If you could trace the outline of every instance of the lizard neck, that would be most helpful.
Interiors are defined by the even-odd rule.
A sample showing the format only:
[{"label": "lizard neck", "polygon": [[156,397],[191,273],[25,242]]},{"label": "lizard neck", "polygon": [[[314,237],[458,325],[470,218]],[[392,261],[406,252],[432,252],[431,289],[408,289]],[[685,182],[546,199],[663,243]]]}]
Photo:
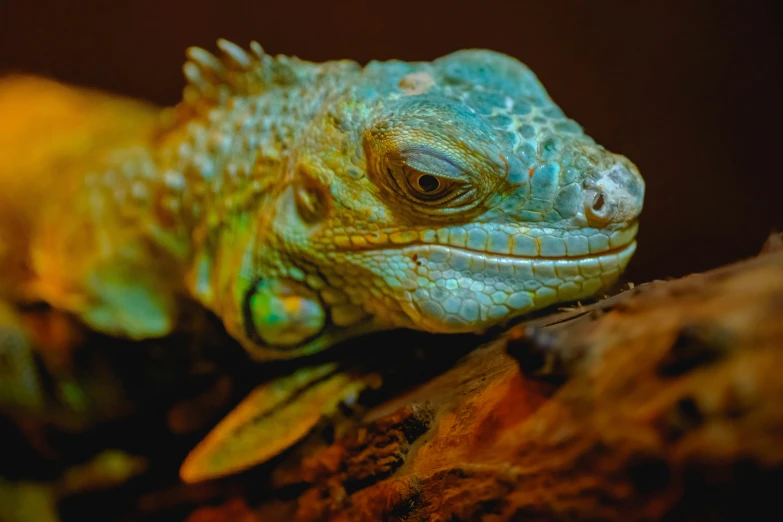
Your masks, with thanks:
[{"label": "lizard neck", "polygon": [[157,230],[167,230],[174,245],[183,245],[177,253],[181,261],[184,289],[188,295],[222,317],[227,314],[224,308],[233,302],[226,278],[228,273],[247,272],[253,251],[265,250],[263,233],[259,237],[259,230],[272,229],[256,222],[264,206],[273,202],[272,188],[282,175],[285,153],[284,132],[275,132],[275,121],[266,123],[257,116],[266,100],[261,99],[245,106],[240,99],[229,109],[221,107],[193,107],[183,104],[168,112],[173,115],[172,124],[161,132],[151,150],[155,173],[147,215],[155,217]]}]

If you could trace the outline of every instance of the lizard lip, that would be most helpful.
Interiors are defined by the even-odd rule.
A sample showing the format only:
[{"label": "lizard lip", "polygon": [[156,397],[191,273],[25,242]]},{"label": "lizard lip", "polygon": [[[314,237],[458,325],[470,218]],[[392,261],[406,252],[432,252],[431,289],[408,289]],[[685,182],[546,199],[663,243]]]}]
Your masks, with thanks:
[{"label": "lizard lip", "polygon": [[594,259],[598,259],[604,257],[623,253],[631,248],[635,249],[636,243],[635,239],[616,247],[584,255],[568,256],[529,256],[499,253],[472,249],[464,247],[457,247],[449,245],[435,244],[427,244],[423,243],[407,245],[407,247],[425,246],[430,247],[440,247],[455,251],[460,251],[476,255],[482,255],[488,257],[494,257],[511,260],[515,259],[529,261],[576,261]]},{"label": "lizard lip", "polygon": [[451,229],[447,229],[445,234],[439,233],[428,236],[415,231],[385,238],[355,243],[346,238],[341,251],[410,251],[423,250],[461,252],[474,256],[509,260],[542,261],[575,261],[599,258],[624,252],[634,243],[639,224],[635,221],[621,228],[610,230],[586,229],[570,232],[552,229],[519,230],[507,229],[499,234],[496,228],[488,232],[478,228],[478,234],[485,240],[476,242],[470,235],[477,231],[475,227],[467,233],[457,227],[461,234],[453,234]]},{"label": "lizard lip", "polygon": [[567,264],[579,265],[586,262],[597,262],[613,258],[629,258],[635,252],[637,244],[634,239],[620,246],[585,255],[575,256],[524,256],[483,251],[460,247],[438,244],[416,243],[405,245],[401,250],[407,255],[412,255],[415,261],[418,253],[427,252],[431,253],[440,252],[444,254],[458,255],[475,259],[480,258],[502,264],[513,265],[519,263],[534,265],[541,263],[553,263],[554,265]]}]

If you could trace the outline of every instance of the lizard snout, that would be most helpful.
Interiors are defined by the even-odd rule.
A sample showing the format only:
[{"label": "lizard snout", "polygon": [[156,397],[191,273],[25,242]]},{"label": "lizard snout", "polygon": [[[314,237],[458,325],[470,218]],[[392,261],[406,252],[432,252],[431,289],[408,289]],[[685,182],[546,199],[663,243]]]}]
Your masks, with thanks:
[{"label": "lizard snout", "polygon": [[603,228],[611,224],[622,224],[631,222],[637,219],[642,210],[645,186],[642,178],[636,167],[623,157],[618,157],[618,162],[607,169],[599,172],[596,176],[587,180],[584,186],[584,211],[589,225],[598,228]]}]

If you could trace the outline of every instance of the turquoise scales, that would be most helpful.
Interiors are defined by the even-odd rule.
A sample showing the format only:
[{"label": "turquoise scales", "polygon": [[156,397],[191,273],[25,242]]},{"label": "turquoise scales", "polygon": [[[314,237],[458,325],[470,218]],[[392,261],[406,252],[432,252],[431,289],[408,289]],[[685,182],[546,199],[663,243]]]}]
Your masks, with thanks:
[{"label": "turquoise scales", "polygon": [[[461,51],[430,63],[374,62],[363,68],[347,60],[319,65],[243,51],[223,41],[226,57],[220,60],[203,51],[193,51],[186,72],[191,81],[189,103],[202,107],[209,123],[193,120],[187,148],[174,171],[181,172],[196,164],[196,184],[213,173],[212,199],[203,208],[220,209],[234,191],[226,188],[237,177],[247,183],[262,177],[254,204],[236,203],[228,219],[218,219],[217,248],[198,248],[200,282],[191,285],[199,299],[225,319],[230,331],[247,345],[271,348],[285,356],[315,351],[351,334],[383,328],[408,327],[440,332],[476,331],[509,317],[557,302],[587,297],[615,280],[630,258],[643,196],[643,182],[632,163],[599,147],[551,101],[533,74],[516,60],[488,51]],[[213,136],[218,145],[206,149],[204,134]],[[221,280],[214,264],[231,267]]]},{"label": "turquoise scales", "polygon": [[[428,63],[372,62],[364,67],[348,60],[316,64],[266,53],[254,42],[248,51],[221,39],[221,58],[194,47],[184,68],[188,82],[181,105],[162,114],[155,132],[141,144],[102,152],[74,178],[73,200],[49,212],[50,232],[33,241],[32,258],[47,256],[67,266],[76,254],[69,247],[87,222],[102,222],[100,263],[84,258],[56,292],[45,270],[38,270],[40,296],[75,313],[95,329],[138,338],[161,335],[176,328],[182,300],[195,300],[217,313],[230,333],[259,359],[286,358],[311,353],[363,332],[400,327],[447,333],[475,331],[544,306],[591,296],[617,279],[634,252],[638,216],[642,208],[644,183],[633,163],[600,147],[553,103],[531,70],[508,56],[484,50],[459,51]],[[74,218],[73,204],[83,211]]]}]

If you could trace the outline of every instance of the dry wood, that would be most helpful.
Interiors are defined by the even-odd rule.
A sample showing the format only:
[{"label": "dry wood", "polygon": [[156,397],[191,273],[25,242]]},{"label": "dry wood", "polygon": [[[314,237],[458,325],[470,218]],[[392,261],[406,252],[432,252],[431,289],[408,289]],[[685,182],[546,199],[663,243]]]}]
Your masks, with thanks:
[{"label": "dry wood", "polygon": [[761,256],[703,274],[642,285],[594,305],[540,318],[511,329],[502,339],[474,350],[444,374],[365,413],[359,426],[344,429],[332,444],[311,441],[277,467],[272,483],[283,493],[251,506],[237,497],[218,507],[203,508],[190,516],[190,522],[229,520],[363,521],[378,520],[546,520],[755,519],[764,510],[782,516],[777,498],[783,474],[783,260],[779,237],[773,237]]}]

